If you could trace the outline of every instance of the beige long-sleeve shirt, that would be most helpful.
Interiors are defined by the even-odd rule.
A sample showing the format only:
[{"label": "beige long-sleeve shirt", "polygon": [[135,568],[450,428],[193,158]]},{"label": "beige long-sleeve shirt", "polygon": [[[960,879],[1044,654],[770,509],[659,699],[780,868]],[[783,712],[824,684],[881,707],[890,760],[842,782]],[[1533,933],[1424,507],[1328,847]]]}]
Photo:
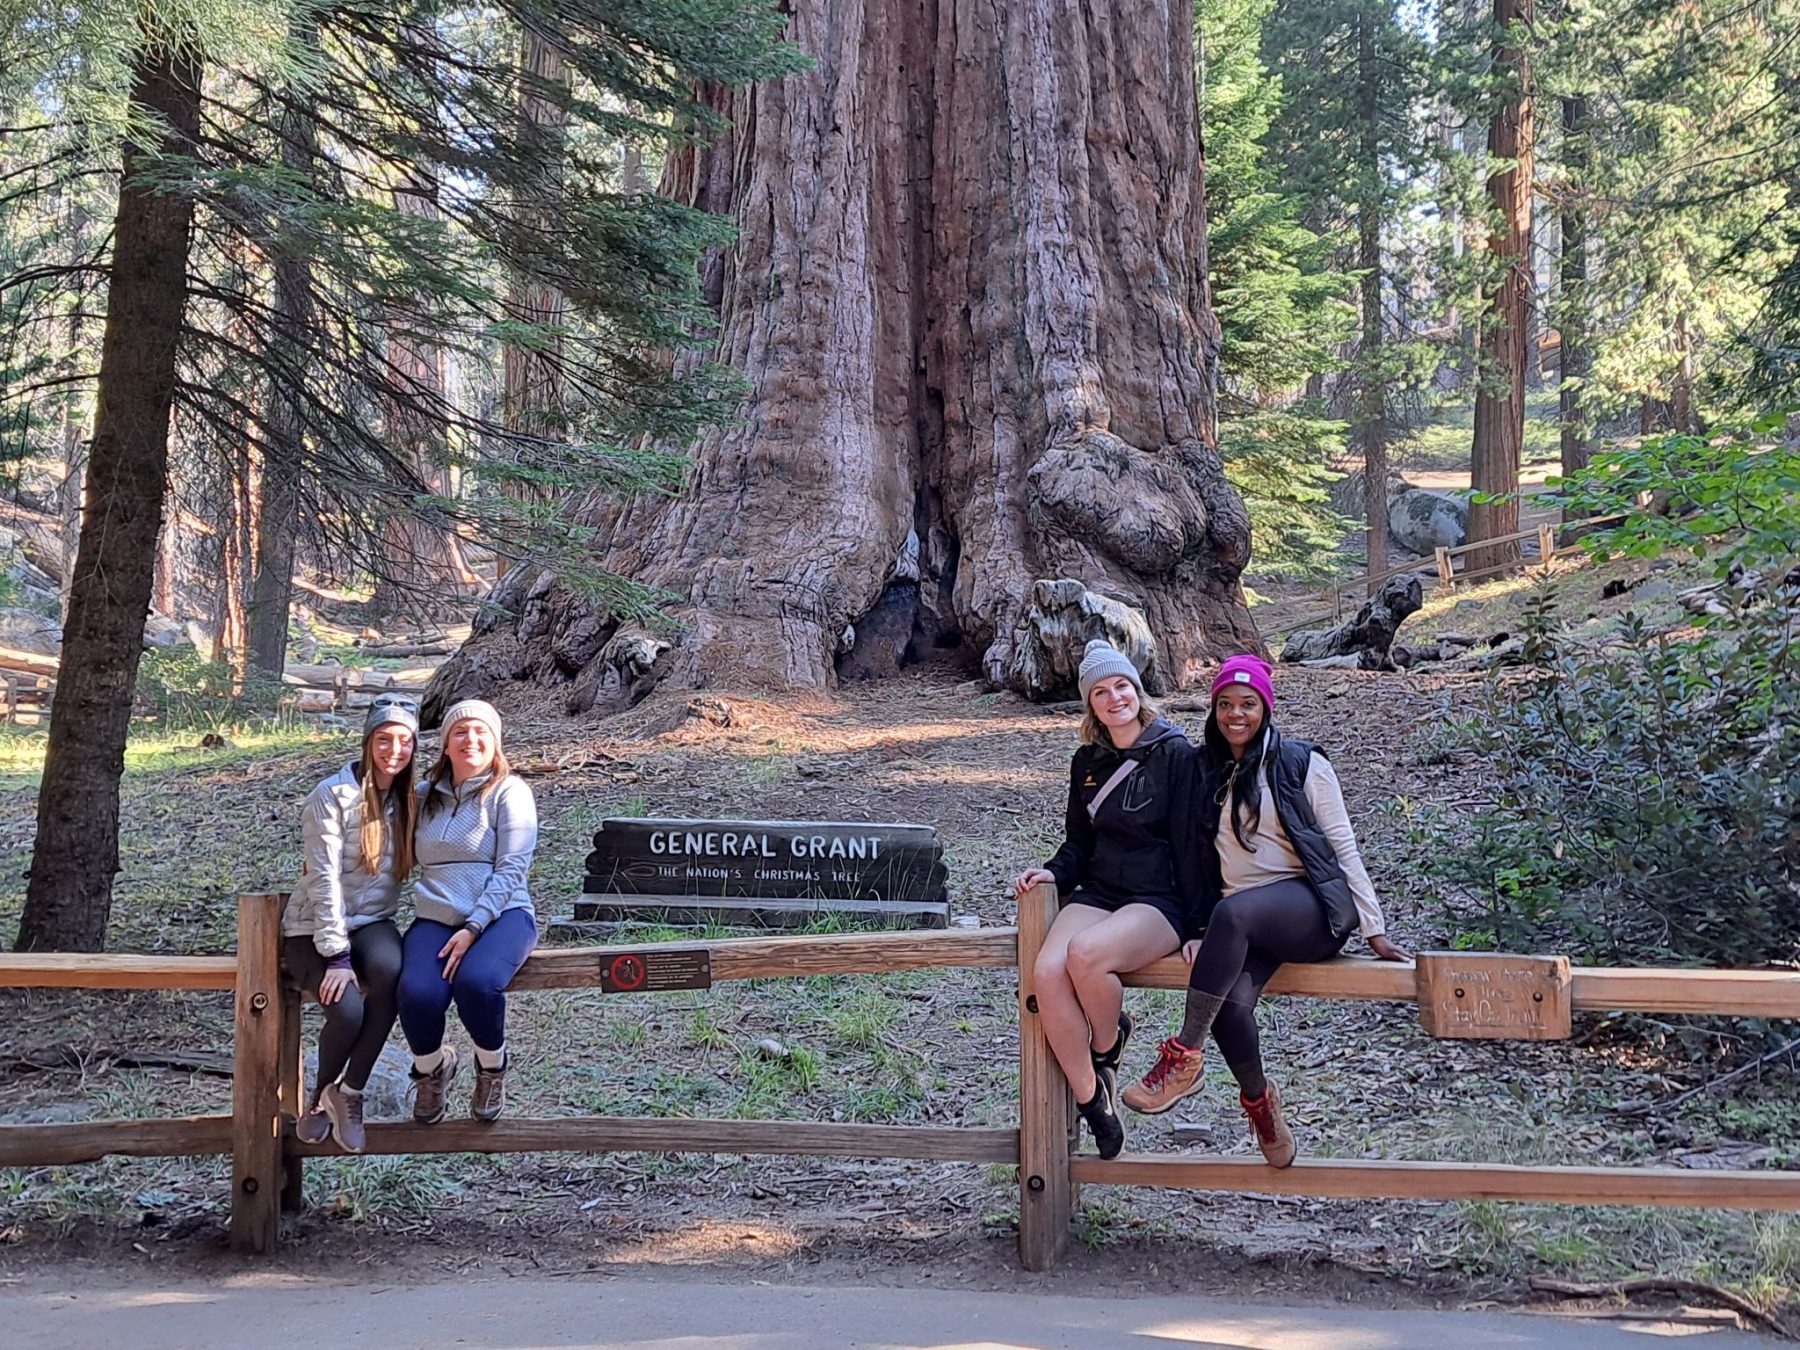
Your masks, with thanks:
[{"label": "beige long-sleeve shirt", "polygon": [[[1231,823],[1229,798],[1220,811],[1216,839],[1225,896],[1307,874],[1303,863],[1281,825],[1264,767],[1259,767],[1260,819],[1254,831],[1246,831],[1253,850],[1240,843]],[[1329,841],[1350,888],[1359,919],[1359,930],[1365,939],[1385,932],[1384,916],[1356,842],[1335,771],[1327,757],[1315,752],[1311,757],[1304,790],[1318,825]]]}]

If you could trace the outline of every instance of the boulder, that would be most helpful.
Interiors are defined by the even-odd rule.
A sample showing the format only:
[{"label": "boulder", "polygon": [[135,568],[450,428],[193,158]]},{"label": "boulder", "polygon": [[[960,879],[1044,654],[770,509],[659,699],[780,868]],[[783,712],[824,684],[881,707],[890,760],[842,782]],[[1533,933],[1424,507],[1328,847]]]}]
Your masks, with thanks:
[{"label": "boulder", "polygon": [[0,646],[51,657],[59,656],[62,635],[60,626],[55,620],[33,610],[22,608],[0,608]]},{"label": "boulder", "polygon": [[1390,500],[1388,517],[1391,541],[1416,555],[1431,555],[1439,548],[1454,548],[1466,541],[1468,505],[1459,498],[1439,492],[1409,487]]}]

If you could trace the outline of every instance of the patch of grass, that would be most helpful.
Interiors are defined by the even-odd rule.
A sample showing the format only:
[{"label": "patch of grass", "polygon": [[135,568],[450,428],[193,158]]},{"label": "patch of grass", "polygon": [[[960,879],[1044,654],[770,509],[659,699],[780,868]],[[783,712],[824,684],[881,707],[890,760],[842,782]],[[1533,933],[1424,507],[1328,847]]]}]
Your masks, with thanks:
[{"label": "patch of grass", "polygon": [[[216,770],[338,743],[351,753],[355,741],[346,732],[303,719],[283,717],[220,726],[218,730],[230,743],[229,747],[203,748],[198,744],[205,730],[190,728],[173,728],[146,722],[135,725],[125,751],[126,779],[200,770]],[[37,787],[48,742],[48,725],[41,728],[0,727],[0,792]]]},{"label": "patch of grass", "polygon": [[704,1006],[694,1009],[690,1019],[690,1039],[703,1049],[720,1050],[730,1044],[730,1037],[720,1026],[716,1010],[710,1007]]},{"label": "patch of grass", "polygon": [[1119,1237],[1128,1217],[1115,1201],[1108,1200],[1096,1200],[1085,1203],[1075,1214],[1074,1227],[1076,1238],[1091,1251],[1101,1248]]},{"label": "patch of grass", "polygon": [[881,1046],[886,1033],[896,1020],[897,1010],[893,1002],[880,988],[856,990],[849,998],[825,1013],[825,1023],[828,1034],[839,1043],[866,1050]]},{"label": "patch of grass", "polygon": [[335,1214],[354,1222],[379,1222],[413,1217],[462,1196],[465,1187],[452,1174],[447,1165],[434,1158],[415,1156],[374,1156],[363,1158],[327,1158],[310,1161],[305,1172],[308,1197],[321,1212]]},{"label": "patch of grass", "polygon": [[753,1046],[741,1052],[731,1078],[740,1091],[731,1112],[741,1118],[777,1118],[794,1116],[793,1098],[811,1093],[818,1086],[820,1062],[816,1053],[804,1047],[789,1046],[786,1057],[768,1058]]}]

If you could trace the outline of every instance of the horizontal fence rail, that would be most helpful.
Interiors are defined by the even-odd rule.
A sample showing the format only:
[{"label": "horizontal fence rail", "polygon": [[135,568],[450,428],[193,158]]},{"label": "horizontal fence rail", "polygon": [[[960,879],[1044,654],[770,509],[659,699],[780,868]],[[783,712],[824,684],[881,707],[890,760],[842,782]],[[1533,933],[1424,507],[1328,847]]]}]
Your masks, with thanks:
[{"label": "horizontal fence rail", "polygon": [[[1021,1262],[1033,1270],[1052,1265],[1068,1238],[1078,1184],[1115,1184],[1314,1197],[1524,1201],[1800,1210],[1800,1172],[1506,1165],[1490,1163],[1310,1158],[1278,1171],[1255,1157],[1127,1154],[1110,1162],[1072,1152],[1074,1114],[1068,1090],[1037,1021],[1032,968],[1056,912],[1054,888],[1042,887],[1021,898],[1018,928],[779,937],[546,949],[532,953],[510,987],[516,991],[599,988],[604,969],[626,952],[705,956],[712,982],[878,974],[927,969],[1019,969],[1020,1107],[1018,1128],[582,1116],[471,1121],[370,1123],[367,1154],[628,1151],[895,1158],[1019,1165]],[[0,987],[232,991],[235,1009],[232,1113],[181,1118],[0,1126],[0,1167],[61,1166],[109,1157],[233,1156],[232,1241],[241,1250],[268,1252],[277,1240],[279,1210],[299,1207],[304,1159],[339,1154],[334,1145],[307,1146],[292,1134],[302,1104],[299,995],[283,983],[278,963],[280,895],[241,896],[236,956],[0,954]],[[1576,967],[1570,975],[1571,1005],[1578,1010],[1800,1019],[1800,972]],[[1418,1002],[1418,975],[1412,964],[1342,956],[1326,963],[1282,966],[1266,992],[1293,997]],[[1187,986],[1187,964],[1171,956],[1123,977],[1131,987],[1178,989]]]}]

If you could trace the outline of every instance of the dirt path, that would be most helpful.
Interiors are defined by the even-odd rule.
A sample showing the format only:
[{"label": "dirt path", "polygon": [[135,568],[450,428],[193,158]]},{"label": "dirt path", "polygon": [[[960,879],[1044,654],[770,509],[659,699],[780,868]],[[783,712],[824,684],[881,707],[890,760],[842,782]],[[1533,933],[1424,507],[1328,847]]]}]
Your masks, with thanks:
[{"label": "dirt path", "polygon": [[207,1282],[170,1281],[90,1286],[77,1291],[43,1282],[0,1293],[0,1312],[11,1346],[76,1348],[128,1344],[139,1350],[184,1350],[197,1346],[289,1346],[318,1338],[342,1345],[512,1347],[655,1347],[662,1350],[811,1350],[815,1347],[1025,1347],[1126,1350],[1158,1344],[1255,1350],[1431,1350],[1447,1345],[1480,1345],[1501,1350],[1628,1350],[1649,1335],[1704,1335],[1707,1350],[1744,1350],[1778,1341],[1684,1321],[1607,1321],[1485,1312],[1258,1306],[1185,1295],[1128,1298],[888,1287],[750,1285],[629,1278],[487,1281],[424,1285],[242,1276]]}]

